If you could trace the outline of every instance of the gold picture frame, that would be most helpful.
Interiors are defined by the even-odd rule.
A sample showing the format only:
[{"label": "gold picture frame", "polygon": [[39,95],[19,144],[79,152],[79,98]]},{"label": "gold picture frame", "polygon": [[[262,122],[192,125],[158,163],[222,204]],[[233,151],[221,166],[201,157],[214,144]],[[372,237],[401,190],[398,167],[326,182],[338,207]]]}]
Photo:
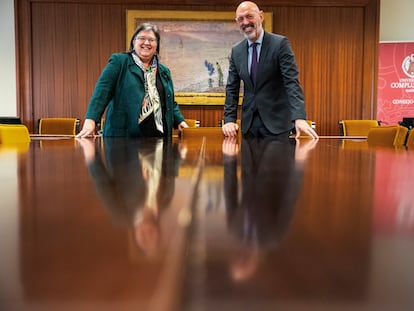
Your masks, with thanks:
[{"label": "gold picture frame", "polygon": [[[169,67],[172,74],[175,90],[175,98],[178,104],[183,105],[224,105],[225,85],[228,67],[228,59],[232,45],[243,39],[235,20],[235,12],[211,11],[182,11],[160,10],[126,10],[126,47],[129,48],[131,38],[137,26],[144,22],[150,22],[156,24],[160,30],[161,35],[160,50],[160,62]],[[265,19],[263,26],[266,31],[272,32],[273,18],[272,13],[264,13]]]}]

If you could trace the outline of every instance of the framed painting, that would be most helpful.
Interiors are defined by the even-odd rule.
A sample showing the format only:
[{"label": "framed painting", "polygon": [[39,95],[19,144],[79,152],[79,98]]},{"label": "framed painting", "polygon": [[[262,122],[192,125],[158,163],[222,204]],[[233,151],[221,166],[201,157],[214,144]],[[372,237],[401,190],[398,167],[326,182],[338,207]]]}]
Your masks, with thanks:
[{"label": "framed painting", "polygon": [[[197,11],[169,11],[127,10],[126,45],[128,50],[131,38],[137,26],[144,22],[150,22],[157,25],[160,31],[161,38],[160,45],[160,62],[164,64],[170,68],[174,85],[176,101],[181,105],[224,105],[225,86],[229,64],[229,58],[232,45],[243,39],[235,20],[235,12]],[[265,21],[263,28],[272,33],[272,13],[265,13]]]}]

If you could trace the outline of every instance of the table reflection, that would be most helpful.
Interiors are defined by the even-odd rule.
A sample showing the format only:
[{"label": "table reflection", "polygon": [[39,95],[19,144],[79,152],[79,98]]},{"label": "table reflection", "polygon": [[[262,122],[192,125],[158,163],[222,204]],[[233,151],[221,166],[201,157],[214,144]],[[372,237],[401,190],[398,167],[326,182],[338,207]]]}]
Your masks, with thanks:
[{"label": "table reflection", "polygon": [[296,140],[282,141],[275,139],[243,139],[241,146],[241,183],[237,177],[237,156],[227,153],[228,143],[226,143],[224,162],[224,185],[228,230],[240,240],[240,247],[232,263],[231,272],[233,279],[240,280],[248,278],[255,270],[259,256],[268,250],[277,248],[290,225],[294,212],[296,200],[301,189],[303,174],[303,165],[296,165],[295,158]]},{"label": "table reflection", "polygon": [[414,256],[411,204],[413,200],[410,175],[414,153],[404,150],[369,148],[359,141],[348,145],[348,140],[329,138],[317,141],[302,139],[283,142],[275,140],[231,140],[220,137],[189,138],[185,141],[106,138],[63,141],[47,138],[34,139],[26,150],[7,152],[0,148],[3,220],[1,229],[0,248],[2,256],[0,268],[1,283],[0,310],[161,310],[166,311],[274,309],[350,310],[377,310],[380,305],[389,310],[409,310],[413,303],[412,289],[414,277],[411,263]]},{"label": "table reflection", "polygon": [[182,158],[180,152],[179,143],[161,139],[145,139],[137,140],[113,138],[104,138],[102,149],[96,149],[93,140],[81,140],[88,168],[98,194],[104,206],[114,223],[130,227],[133,238],[138,247],[149,257],[153,257],[158,254],[160,246],[160,218],[165,210],[169,208],[175,191],[175,181]]}]

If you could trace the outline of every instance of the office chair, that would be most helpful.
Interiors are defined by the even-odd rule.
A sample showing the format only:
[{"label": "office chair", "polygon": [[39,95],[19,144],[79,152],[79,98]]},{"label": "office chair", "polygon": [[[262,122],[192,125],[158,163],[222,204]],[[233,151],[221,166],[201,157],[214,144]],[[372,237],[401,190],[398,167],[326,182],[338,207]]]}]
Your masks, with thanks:
[{"label": "office chair", "polygon": [[403,120],[397,123],[399,124],[399,125],[407,127],[410,131],[411,130],[414,128],[414,117],[403,117]]},{"label": "office chair", "polygon": [[367,136],[370,128],[380,126],[380,122],[377,120],[340,120],[339,123],[340,132],[341,136]]},{"label": "office chair", "polygon": [[185,121],[189,126],[191,128],[195,128],[200,126],[200,121],[195,119],[185,119]]},{"label": "office chair", "polygon": [[40,118],[39,121],[39,134],[44,135],[76,135],[78,132],[80,120],[76,118]]},{"label": "office chair", "polygon": [[370,128],[367,137],[367,141],[369,146],[374,146],[395,147],[400,147],[405,146],[406,139],[408,130],[405,126],[379,126]]},{"label": "office chair", "polygon": [[0,124],[0,143],[1,145],[12,144],[29,143],[31,140],[28,129],[25,125],[21,124]]},{"label": "office chair", "polygon": [[105,122],[105,117],[101,117],[101,118],[100,122],[96,124],[96,130],[98,134],[102,135],[103,133]]},{"label": "office chair", "polygon": [[407,138],[406,145],[407,149],[412,150],[414,150],[414,130],[410,130],[407,136]]},{"label": "office chair", "polygon": [[0,124],[22,124],[21,118],[19,117],[14,117],[0,116]]},{"label": "office chair", "polygon": [[186,139],[196,137],[202,137],[218,139],[218,140],[222,141],[223,137],[222,127],[202,127],[194,128],[191,127],[183,129],[181,136],[182,139]]}]

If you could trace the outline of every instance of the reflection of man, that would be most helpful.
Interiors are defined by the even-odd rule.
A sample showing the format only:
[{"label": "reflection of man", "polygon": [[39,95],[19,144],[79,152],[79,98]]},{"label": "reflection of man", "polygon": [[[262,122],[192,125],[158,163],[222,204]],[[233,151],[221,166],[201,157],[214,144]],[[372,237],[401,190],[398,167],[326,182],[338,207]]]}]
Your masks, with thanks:
[{"label": "reflection of man", "polygon": [[149,256],[154,256],[158,253],[160,236],[159,219],[162,210],[169,206],[174,193],[175,178],[178,172],[180,158],[177,145],[162,139],[152,139],[104,138],[104,155],[95,150],[94,144],[90,145],[82,140],[82,144],[90,173],[104,206],[109,212],[114,222],[129,225],[133,228],[134,238],[140,248]]},{"label": "reflection of man", "polygon": [[[224,187],[229,229],[236,235],[241,243],[238,252],[231,265],[231,275],[236,280],[242,280],[252,276],[257,266],[260,254],[267,250],[276,248],[285,234],[291,222],[296,201],[301,188],[303,173],[303,161],[307,155],[298,150],[299,158],[295,160],[295,151],[296,145],[295,140],[261,139],[243,139],[241,146],[241,188],[238,183],[237,172],[237,148],[236,139],[226,137],[223,143],[224,163]],[[318,140],[306,140],[315,144]]]}]

